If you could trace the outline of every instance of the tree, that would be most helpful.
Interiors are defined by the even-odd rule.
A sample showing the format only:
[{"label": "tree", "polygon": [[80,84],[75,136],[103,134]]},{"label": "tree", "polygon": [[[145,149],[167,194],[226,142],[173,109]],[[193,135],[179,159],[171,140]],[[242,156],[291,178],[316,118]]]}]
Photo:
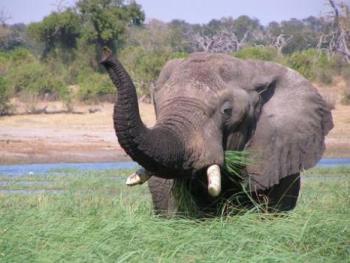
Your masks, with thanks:
[{"label": "tree", "polygon": [[236,19],[230,17],[226,18],[221,18],[220,20],[212,19],[208,24],[201,26],[200,30],[192,35],[194,44],[196,42],[197,49],[209,52],[224,52],[228,53],[240,50],[243,47],[249,42],[252,43],[257,43],[261,42],[263,38],[263,34],[262,27],[257,19],[252,19],[247,16],[241,16]]},{"label": "tree", "polygon": [[4,9],[1,9],[0,12],[0,24],[2,25],[6,25],[8,20],[10,19],[10,17]]},{"label": "tree", "polygon": [[2,24],[0,26],[0,48],[2,49],[6,49],[9,36],[11,35],[11,31],[6,25]]},{"label": "tree", "polygon": [[350,10],[349,6],[342,2],[339,4],[340,10],[337,6],[334,0],[328,0],[330,5],[333,10],[334,14],[332,15],[333,19],[332,27],[333,27],[332,33],[330,34],[329,49],[332,52],[341,54],[347,62],[350,64]]},{"label": "tree", "polygon": [[249,33],[251,33],[251,34],[256,31],[262,30],[262,27],[257,19],[253,19],[245,15],[241,16],[238,17],[238,18],[234,20],[234,28],[233,30],[237,37],[237,38],[241,40],[242,39]]},{"label": "tree", "polygon": [[28,46],[28,41],[26,35],[26,28],[25,24],[15,24],[13,25],[0,25],[0,49],[7,50],[12,50],[19,47]]},{"label": "tree", "polygon": [[143,49],[151,52],[155,51],[170,52],[172,51],[171,41],[172,33],[170,28],[168,24],[156,19],[152,19],[146,24],[142,27],[137,27],[133,26],[128,28],[128,46],[139,46]]},{"label": "tree", "polygon": [[190,53],[194,51],[192,43],[192,38],[194,30],[194,26],[190,24],[183,20],[174,19],[169,23],[168,23],[171,34],[171,46],[174,52],[183,52]]},{"label": "tree", "polygon": [[232,52],[237,51],[241,48],[243,41],[245,41],[245,37],[241,42],[237,39],[236,35],[232,32],[218,32],[218,33],[210,37],[211,36],[202,36],[198,34],[194,35],[195,40],[200,50],[207,52],[218,53],[228,53]]},{"label": "tree", "polygon": [[3,50],[10,50],[20,46],[24,45],[25,39],[25,34],[26,28],[24,24],[20,24],[8,25],[7,22],[10,17],[3,9],[1,10],[0,11],[0,49]]},{"label": "tree", "polygon": [[144,12],[142,11],[140,6],[134,1],[129,4],[125,4],[123,0],[79,0],[77,4],[78,11],[82,18],[83,26],[82,36],[85,41],[96,44],[97,48],[100,49],[104,46],[107,46],[114,51],[122,45],[125,30],[128,25],[142,25],[145,18]]},{"label": "tree", "polygon": [[4,78],[5,77],[0,76],[0,116],[7,115],[10,108],[10,106],[8,102],[9,100],[9,93],[7,84]]},{"label": "tree", "polygon": [[81,25],[79,17],[73,9],[68,9],[62,12],[54,12],[48,16],[43,19],[43,21],[37,23],[33,23],[29,25],[28,30],[29,35],[35,40],[44,44],[43,58],[47,57],[48,54],[53,52],[57,48],[65,51],[60,54],[61,55],[72,50],[76,47],[78,38],[79,38],[81,30]]},{"label": "tree", "polygon": [[289,54],[294,52],[303,50],[311,48],[316,48],[321,34],[327,27],[327,23],[321,18],[311,17],[301,20],[293,18],[287,21],[283,21],[280,23],[272,22],[266,27],[265,43],[278,49],[280,53]]}]

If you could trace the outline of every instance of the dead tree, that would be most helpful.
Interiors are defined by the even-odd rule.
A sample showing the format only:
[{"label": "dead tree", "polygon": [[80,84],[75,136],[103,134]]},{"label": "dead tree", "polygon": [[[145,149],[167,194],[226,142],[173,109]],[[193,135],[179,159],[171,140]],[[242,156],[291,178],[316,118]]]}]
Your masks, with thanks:
[{"label": "dead tree", "polygon": [[274,40],[272,44],[273,47],[277,49],[279,55],[283,54],[282,53],[283,48],[285,48],[291,40],[293,38],[292,34],[291,36],[288,36],[284,34],[279,34]]},{"label": "dead tree", "polygon": [[212,36],[203,36],[199,34],[194,34],[194,41],[197,45],[199,49],[206,52],[215,53],[228,53],[237,51],[241,49],[247,41],[249,34],[249,30],[245,33],[241,40],[239,40],[234,32],[222,31]]},{"label": "dead tree", "polygon": [[7,12],[3,9],[0,9],[0,25],[2,26],[6,26],[6,22],[10,19],[11,19],[11,15],[10,17]]},{"label": "dead tree", "polygon": [[342,55],[347,63],[350,63],[350,14],[349,7],[344,4],[339,4],[342,9],[342,15],[339,10],[334,0],[328,0],[329,4],[333,10],[332,32],[330,33],[329,40],[328,48],[330,53],[337,53]]},{"label": "dead tree", "polygon": [[68,6],[65,0],[56,0],[56,2],[52,4],[51,5],[56,8],[54,9],[59,13],[61,13],[66,10]]}]

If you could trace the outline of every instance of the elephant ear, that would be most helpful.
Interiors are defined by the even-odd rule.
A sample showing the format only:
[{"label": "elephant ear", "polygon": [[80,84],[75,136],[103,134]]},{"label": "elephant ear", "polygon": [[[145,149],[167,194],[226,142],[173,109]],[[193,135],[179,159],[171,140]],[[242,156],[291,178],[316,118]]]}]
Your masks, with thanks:
[{"label": "elephant ear", "polygon": [[264,77],[259,80],[253,80],[257,92],[260,94],[261,108],[256,124],[255,131],[245,148],[250,153],[251,157],[250,163],[247,167],[251,189],[254,191],[267,189],[279,183],[282,178],[312,167],[319,161],[325,149],[324,137],[333,126],[332,118],[329,107],[313,86],[299,74],[289,69],[279,76]]}]

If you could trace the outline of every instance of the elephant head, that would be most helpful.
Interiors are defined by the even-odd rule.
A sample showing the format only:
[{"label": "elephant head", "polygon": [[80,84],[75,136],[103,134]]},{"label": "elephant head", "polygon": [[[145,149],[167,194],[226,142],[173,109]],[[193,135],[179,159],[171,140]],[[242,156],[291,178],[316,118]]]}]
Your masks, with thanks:
[{"label": "elephant head", "polygon": [[[229,150],[248,150],[252,160],[246,168],[246,172],[252,191],[265,190],[277,185],[283,178],[314,166],[321,157],[325,147],[324,138],[333,125],[330,111],[325,102],[312,85],[295,71],[274,63],[249,60],[245,61],[221,54],[196,53],[191,55],[186,59],[178,59],[167,62],[160,75],[154,93],[154,99],[157,121],[153,128],[148,128],[141,121],[135,88],[131,79],[118,60],[114,58],[110,52],[106,52],[101,62],[105,67],[118,90],[117,99],[114,109],[114,126],[120,144],[130,157],[155,176],[165,178],[200,177],[207,173],[210,181],[220,176],[220,171],[224,163],[224,151]],[[214,196],[219,194],[220,190],[215,186],[211,194]]]}]

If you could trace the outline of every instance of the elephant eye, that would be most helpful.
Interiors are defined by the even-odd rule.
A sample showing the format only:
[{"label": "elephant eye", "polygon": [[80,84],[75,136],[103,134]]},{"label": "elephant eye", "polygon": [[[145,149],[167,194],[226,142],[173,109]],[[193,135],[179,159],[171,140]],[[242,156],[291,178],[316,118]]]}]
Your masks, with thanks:
[{"label": "elephant eye", "polygon": [[232,114],[232,107],[230,102],[226,102],[222,105],[221,109],[221,113],[228,117],[230,117]]}]

